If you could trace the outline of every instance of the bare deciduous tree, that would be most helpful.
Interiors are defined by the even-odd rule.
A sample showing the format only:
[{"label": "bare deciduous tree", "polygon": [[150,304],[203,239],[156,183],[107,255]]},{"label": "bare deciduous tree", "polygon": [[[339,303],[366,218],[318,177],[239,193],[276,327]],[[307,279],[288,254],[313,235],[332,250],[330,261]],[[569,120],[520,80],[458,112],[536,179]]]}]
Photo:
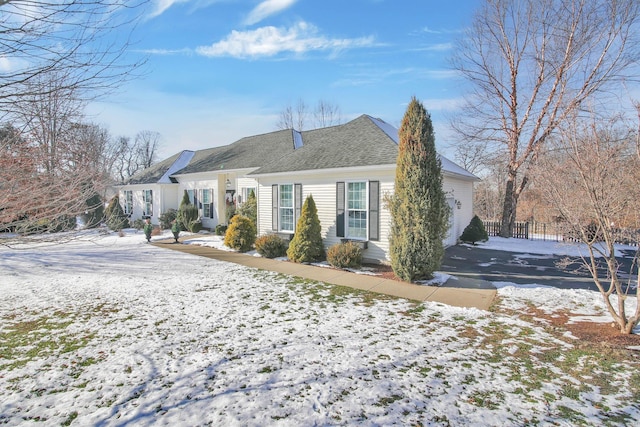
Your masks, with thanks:
[{"label": "bare deciduous tree", "polygon": [[157,160],[158,152],[160,145],[161,136],[160,133],[153,131],[145,130],[138,133],[135,138],[135,150],[137,154],[137,160],[139,165],[142,169],[147,168],[154,164]]},{"label": "bare deciduous tree", "polygon": [[312,128],[318,128],[336,125],[341,123],[342,119],[339,106],[330,103],[327,101],[319,100],[313,112],[310,112],[307,104],[300,98],[295,106],[287,105],[280,114],[277,126],[278,129],[295,129],[299,131],[308,130],[307,126],[310,120],[311,115],[313,119]]},{"label": "bare deciduous tree", "polygon": [[[605,121],[592,120],[587,123],[576,119],[562,127],[559,135],[549,141],[547,149],[541,153],[535,172],[536,185],[542,189],[547,201],[557,209],[567,235],[584,243],[588,249],[588,255],[582,258],[602,296],[609,312],[615,321],[621,333],[629,334],[640,319],[640,302],[638,290],[640,279],[634,284],[620,278],[620,264],[617,259],[614,244],[620,224],[636,229],[640,226],[640,188],[638,184],[640,177],[640,156],[636,153],[635,141],[637,137],[629,127],[622,125],[619,120]],[[632,309],[624,303],[630,298],[636,298],[636,308]],[[636,252],[633,269],[638,273],[638,252]]]},{"label": "bare deciduous tree", "polygon": [[629,76],[639,57],[638,30],[640,3],[635,0],[487,0],[475,17],[472,25],[460,42],[452,63],[470,85],[471,90],[462,113],[452,123],[467,145],[476,141],[489,144],[489,150],[505,152],[507,168],[501,223],[501,235],[509,238],[516,218],[517,201],[530,179],[528,170],[543,145],[559,126],[573,116],[587,100],[607,93],[613,83],[619,83]]},{"label": "bare deciduous tree", "polygon": [[[64,78],[64,89],[72,88],[76,93],[91,98],[115,88],[123,81],[133,76],[131,72],[145,63],[145,58],[134,58],[129,56],[130,36],[142,7],[149,0],[136,0],[124,2],[119,0],[72,0],[50,1],[28,0],[0,0],[0,56],[3,60],[3,66],[0,70],[0,113],[12,113],[14,104],[27,95],[44,95],[52,88],[30,84],[35,79],[41,80],[42,76],[53,72]],[[35,87],[39,87],[40,93],[32,92]]]},{"label": "bare deciduous tree", "polygon": [[317,104],[314,113],[315,124],[317,128],[321,128],[340,124],[342,120],[339,106],[330,103],[324,100],[320,100]]},{"label": "bare deciduous tree", "polygon": [[0,148],[3,166],[0,178],[0,228],[55,229],[57,223],[70,223],[74,216],[88,209],[87,200],[95,198],[107,184],[104,159],[99,159],[99,152],[104,150],[105,136],[81,126],[84,103],[109,92],[134,75],[146,59],[130,57],[130,36],[142,6],[148,0],[67,0],[55,1],[23,0],[0,0],[0,56],[3,62],[0,72],[0,118],[13,124],[12,130],[3,133]]},{"label": "bare deciduous tree", "polygon": [[[27,86],[34,88],[33,94],[22,96],[16,104],[13,116],[20,127],[1,145],[10,151],[0,186],[11,188],[11,196],[0,204],[2,215],[2,227],[26,231],[57,230],[63,224],[75,225],[75,216],[100,207],[100,198],[94,196],[102,194],[110,183],[103,158],[107,138],[98,131],[87,126],[78,124],[82,118],[82,102],[76,98],[73,88],[55,73],[49,73],[30,80]],[[93,206],[86,205],[91,198]]]}]

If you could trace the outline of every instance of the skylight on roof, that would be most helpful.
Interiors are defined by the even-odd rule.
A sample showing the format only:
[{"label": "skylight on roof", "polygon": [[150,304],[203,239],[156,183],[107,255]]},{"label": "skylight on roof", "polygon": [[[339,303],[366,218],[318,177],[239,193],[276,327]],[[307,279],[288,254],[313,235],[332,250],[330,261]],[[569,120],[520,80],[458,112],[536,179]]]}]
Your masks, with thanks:
[{"label": "skylight on roof", "polygon": [[302,147],[303,145],[303,141],[301,132],[297,131],[294,129],[292,129],[293,133],[294,149],[297,149]]}]

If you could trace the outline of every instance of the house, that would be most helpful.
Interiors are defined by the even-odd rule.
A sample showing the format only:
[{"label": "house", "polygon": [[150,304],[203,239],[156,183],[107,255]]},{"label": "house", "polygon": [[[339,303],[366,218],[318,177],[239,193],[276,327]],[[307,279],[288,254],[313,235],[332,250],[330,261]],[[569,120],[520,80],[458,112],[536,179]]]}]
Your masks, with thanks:
[{"label": "house", "polygon": [[[286,239],[292,237],[305,197],[314,195],[326,248],[345,239],[359,241],[364,249],[363,256],[367,261],[389,261],[389,235],[391,216],[384,203],[384,195],[393,193],[398,146],[398,130],[384,121],[364,114],[345,124],[301,132],[289,129],[243,138],[229,145],[200,151],[183,151],[134,176],[120,188],[120,198],[132,219],[147,214],[157,224],[159,214],[170,208],[177,209],[185,189],[192,202],[198,205],[204,227],[211,229],[225,221],[228,206],[243,204],[251,190],[255,192],[258,204],[258,234],[277,233]],[[443,186],[451,209],[450,228],[445,244],[453,245],[472,218],[473,184],[478,178],[441,155]]]}]

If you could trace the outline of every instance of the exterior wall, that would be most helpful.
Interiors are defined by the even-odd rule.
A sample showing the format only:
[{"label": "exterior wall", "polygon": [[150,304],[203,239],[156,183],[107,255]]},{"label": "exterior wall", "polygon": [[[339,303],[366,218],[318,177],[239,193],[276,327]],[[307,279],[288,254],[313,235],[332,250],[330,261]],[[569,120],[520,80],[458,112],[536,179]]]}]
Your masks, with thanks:
[{"label": "exterior wall", "polygon": [[[203,227],[212,230],[219,224],[226,224],[226,210],[236,202],[238,194],[242,194],[242,188],[246,188],[250,187],[257,188],[258,186],[256,179],[246,177],[242,171],[226,171],[223,173],[213,172],[196,174],[184,175],[178,177],[179,185],[177,192],[178,205],[183,197],[184,190],[198,190],[209,189],[213,190],[212,199],[214,206],[214,218],[202,218]],[[199,206],[201,217],[203,214],[202,206]]]},{"label": "exterior wall", "polygon": [[182,199],[185,190],[200,190],[207,189],[212,190],[212,201],[214,205],[213,210],[213,218],[204,218],[202,202],[200,193],[197,197],[199,198],[198,205],[202,222],[203,228],[213,229],[221,222],[220,217],[224,218],[224,205],[221,206],[221,201],[217,196],[220,187],[217,173],[212,173],[208,174],[200,174],[179,178],[179,188],[176,197],[178,207]]},{"label": "exterior wall", "polygon": [[456,244],[465,227],[469,224],[473,216],[473,182],[455,178],[445,175],[443,181],[443,188],[452,207],[452,214],[449,235],[444,243],[448,246]]},{"label": "exterior wall", "polygon": [[[376,241],[369,240],[362,256],[368,261],[389,262],[389,238],[391,222],[391,215],[384,202],[385,196],[393,193],[395,176],[395,171],[391,170],[373,172],[359,173],[346,172],[339,174],[300,174],[296,176],[266,177],[258,179],[258,235],[272,233],[272,184],[302,184],[302,192],[303,202],[311,193],[316,204],[321,225],[321,231],[324,242],[326,248],[340,242],[342,238],[337,236],[336,229],[336,182],[365,181],[380,181],[380,239]],[[451,224],[450,238],[444,243],[448,245],[456,243],[457,239],[471,219],[472,211],[473,182],[460,180],[446,175],[443,181],[443,188],[454,206],[452,210],[453,220]],[[458,209],[456,201],[460,201],[460,209]]]},{"label": "exterior wall", "polygon": [[363,251],[364,258],[368,260],[387,260],[390,216],[384,205],[383,196],[393,191],[394,171],[369,172],[364,173],[360,172],[335,174],[302,174],[295,176],[260,178],[258,189],[258,234],[260,235],[272,233],[272,200],[271,193],[273,184],[302,184],[302,204],[308,196],[312,195],[317,207],[321,228],[321,232],[326,248],[340,242],[342,238],[337,236],[336,229],[336,182],[363,181],[380,181],[380,239],[376,241],[368,240],[368,248]]},{"label": "exterior wall", "polygon": [[143,217],[143,210],[144,206],[143,195],[143,190],[151,190],[153,197],[153,214],[150,221],[154,224],[160,224],[159,216],[170,209],[177,209],[180,199],[177,198],[178,188],[178,184],[139,184],[120,187],[118,193],[120,203],[124,210],[125,199],[124,192],[126,190],[132,191],[133,207],[130,219],[132,222]]}]

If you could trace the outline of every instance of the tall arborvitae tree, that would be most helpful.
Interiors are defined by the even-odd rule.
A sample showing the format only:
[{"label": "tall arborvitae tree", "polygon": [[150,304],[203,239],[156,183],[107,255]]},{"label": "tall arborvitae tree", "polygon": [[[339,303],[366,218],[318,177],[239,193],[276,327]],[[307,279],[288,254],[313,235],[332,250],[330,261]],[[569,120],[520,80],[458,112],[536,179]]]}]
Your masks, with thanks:
[{"label": "tall arborvitae tree", "polygon": [[118,195],[115,195],[110,201],[105,211],[106,223],[109,229],[116,231],[118,231],[124,228],[129,227],[129,218],[124,212],[120,204]]},{"label": "tall arborvitae tree", "polygon": [[251,190],[246,200],[240,207],[238,210],[238,213],[250,219],[253,223],[257,230],[257,199],[253,190]]},{"label": "tall arborvitae tree", "polygon": [[179,206],[176,216],[176,220],[180,226],[181,230],[188,230],[189,222],[191,218],[187,218],[188,214],[187,215],[188,206],[191,204],[187,190],[184,190],[183,197]]},{"label": "tall arborvitae tree", "polygon": [[432,278],[434,272],[440,265],[444,252],[443,240],[447,234],[449,209],[442,186],[441,162],[436,153],[434,132],[430,116],[422,104],[414,96],[408,106],[399,131],[399,150],[397,162],[394,194],[388,199],[392,217],[390,244],[391,265],[397,277],[409,282]]},{"label": "tall arborvitae tree", "polygon": [[323,260],[325,257],[325,252],[321,234],[321,228],[316,205],[312,196],[310,194],[303,203],[301,214],[296,225],[295,234],[289,245],[287,255],[290,260],[296,262],[311,262]]}]

